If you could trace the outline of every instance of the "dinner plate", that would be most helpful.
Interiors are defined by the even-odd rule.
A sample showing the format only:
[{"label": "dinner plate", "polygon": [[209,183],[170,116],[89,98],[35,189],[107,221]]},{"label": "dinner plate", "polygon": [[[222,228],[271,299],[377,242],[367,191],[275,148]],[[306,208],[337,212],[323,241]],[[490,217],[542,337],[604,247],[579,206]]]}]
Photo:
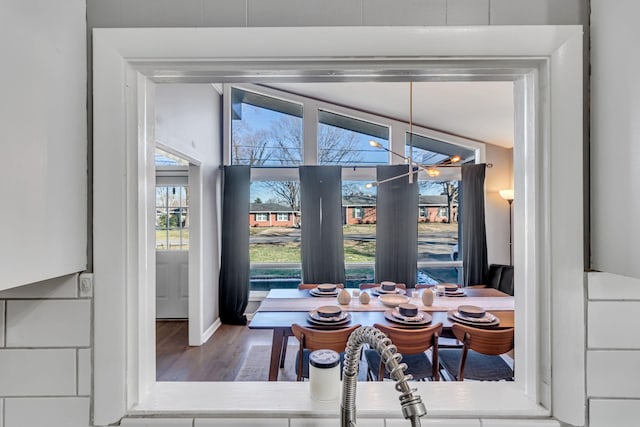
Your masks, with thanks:
[{"label": "dinner plate", "polygon": [[349,313],[344,312],[345,315],[342,320],[336,321],[326,321],[325,318],[313,317],[310,312],[308,315],[307,320],[310,324],[318,326],[325,326],[329,327],[338,326],[342,326],[347,324],[351,321],[351,317]]},{"label": "dinner plate", "polygon": [[402,295],[406,294],[406,290],[405,289],[397,288],[395,290],[391,291],[387,291],[383,290],[379,287],[376,287],[371,289],[372,294],[377,295],[389,295],[398,294]]},{"label": "dinner plate", "polygon": [[392,315],[397,319],[402,321],[414,323],[423,321],[426,317],[423,315],[427,313],[420,312],[415,316],[405,316],[399,313],[399,312],[396,306],[396,309],[392,310]]},{"label": "dinner plate", "polygon": [[421,312],[423,319],[419,321],[409,321],[398,318],[393,312],[397,310],[388,310],[384,312],[384,317],[391,322],[400,324],[408,326],[423,326],[429,324],[432,320],[432,316],[427,313]]},{"label": "dinner plate", "polygon": [[332,292],[323,292],[319,291],[315,288],[313,288],[309,290],[310,295],[317,297],[335,297],[338,295],[339,291],[338,289]]},{"label": "dinner plate", "polygon": [[500,319],[496,316],[492,314],[487,312],[484,317],[480,318],[475,318],[462,315],[455,310],[450,310],[448,314],[449,319],[464,324],[471,326],[476,326],[485,327],[496,326],[500,324]]},{"label": "dinner plate", "polygon": [[465,297],[466,295],[466,293],[464,291],[460,290],[459,291],[453,292],[445,292],[445,296],[448,297]]},{"label": "dinner plate", "polygon": [[343,321],[349,317],[349,312],[343,311],[339,314],[335,316],[331,317],[324,317],[320,315],[316,308],[308,313],[309,318],[313,319],[313,320],[318,322],[332,324]]}]

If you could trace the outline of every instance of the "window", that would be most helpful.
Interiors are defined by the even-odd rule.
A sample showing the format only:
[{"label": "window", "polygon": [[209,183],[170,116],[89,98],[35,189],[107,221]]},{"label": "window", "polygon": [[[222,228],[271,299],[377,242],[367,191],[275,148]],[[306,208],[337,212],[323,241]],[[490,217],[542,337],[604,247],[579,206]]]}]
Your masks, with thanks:
[{"label": "window", "polygon": [[[250,191],[250,211],[268,210],[270,212],[276,212],[274,216],[276,221],[269,222],[269,217],[267,213],[256,213],[256,221],[248,223],[250,239],[249,246],[251,267],[250,272],[250,290],[255,291],[264,291],[276,288],[291,288],[297,286],[301,279],[301,253],[300,228],[301,218],[299,208],[299,181],[294,181],[270,180],[272,181],[252,181]],[[292,211],[287,213],[282,211]]]},{"label": "window", "polygon": [[156,250],[188,250],[189,245],[188,208],[188,186],[183,185],[179,186],[156,186],[156,213],[155,217],[156,237]]},{"label": "window", "polygon": [[[250,41],[232,45],[234,57],[242,59],[270,54],[276,67],[266,69],[278,72],[288,71],[288,62],[276,62],[285,55],[294,70],[312,58],[329,69],[359,77],[358,71],[323,56],[337,37],[347,34],[351,43],[343,46],[345,56],[355,56],[367,46],[381,46],[372,54],[395,65],[396,58],[419,55],[425,59],[399,63],[398,68],[407,69],[406,76],[418,75],[431,65],[462,69],[472,79],[486,78],[486,70],[499,70],[500,78],[526,83],[516,85],[516,122],[523,125],[516,129],[518,141],[536,133],[540,125],[547,130],[517,153],[518,185],[526,203],[520,203],[519,215],[536,232],[521,233],[517,241],[522,254],[554,249],[553,262],[565,267],[552,269],[550,257],[522,257],[521,282],[522,322],[517,322],[516,353],[527,355],[516,368],[520,375],[513,384],[477,384],[476,393],[500,392],[506,399],[498,406],[488,408],[463,399],[446,399],[439,408],[444,414],[461,413],[481,417],[489,411],[500,418],[552,416],[572,425],[584,425],[584,360],[571,351],[584,345],[584,297],[582,254],[582,205],[580,187],[582,175],[581,162],[548,162],[543,159],[578,151],[582,140],[581,85],[562,85],[582,74],[581,35],[580,29],[539,26],[517,28],[480,28],[461,36],[470,43],[460,43],[459,30],[409,32],[392,28],[350,28],[335,34],[327,28],[304,33],[309,39],[326,41],[308,48],[284,52],[280,50],[282,37],[296,37],[297,32],[282,34],[283,29],[254,29],[266,42],[258,46]],[[191,54],[238,71],[244,64],[231,62],[223,43],[217,57],[199,47],[197,39],[232,37],[221,29],[203,29],[196,34],[171,32],[161,29],[145,29],[144,44],[124,48],[121,42],[127,29],[103,29],[96,33],[95,57],[103,59],[93,71],[104,83],[94,86],[95,117],[94,156],[103,160],[94,166],[96,206],[115,206],[121,214],[114,220],[113,209],[94,210],[94,246],[102,249],[95,254],[94,264],[104,291],[95,295],[94,422],[97,426],[114,423],[127,414],[178,414],[196,416],[200,413],[225,414],[231,398],[221,396],[197,412],[184,404],[195,396],[221,389],[219,384],[179,385],[156,383],[145,367],[153,365],[153,339],[141,339],[127,346],[130,336],[153,335],[148,316],[153,299],[141,297],[154,285],[143,262],[148,249],[129,244],[150,232],[140,220],[140,212],[147,207],[140,192],[147,180],[126,180],[126,191],[114,192],[111,183],[120,182],[130,164],[148,166],[139,156],[139,136],[127,131],[127,123],[145,124],[138,103],[153,102],[153,96],[116,103],[114,92],[122,94],[135,77],[149,80],[155,78],[155,70],[182,65],[180,49],[192,48]],[[267,387],[257,384],[236,389],[269,408],[278,401],[265,395],[280,388],[276,383]],[[372,384],[360,410],[381,410],[368,404],[367,396],[381,394],[388,402],[397,396],[385,386]],[[125,69],[131,62],[130,57],[147,58],[150,50],[155,53],[145,71],[109,72],[112,68]],[[455,48],[459,58],[468,60],[469,65],[444,61],[439,52]],[[559,209],[539,209],[557,195],[571,198]],[[562,311],[550,309],[550,297],[571,295],[563,300]],[[452,393],[470,393],[469,383],[450,384]],[[180,40],[173,50],[157,56],[166,40]],[[301,410],[295,403],[280,409],[289,414]],[[177,80],[190,83],[189,65]],[[549,105],[554,104],[554,126],[549,126]],[[556,224],[560,233],[542,233],[551,224]],[[559,344],[550,347],[548,336],[560,337]],[[436,76],[446,80],[457,77],[444,71]],[[250,416],[252,410],[241,408],[237,416]],[[551,357],[554,362],[554,375],[549,375]],[[540,185],[539,176],[548,179],[548,185]],[[397,410],[397,404],[382,409]],[[483,46],[492,46],[489,54]],[[140,275],[126,274],[136,270]]]},{"label": "window", "polygon": [[317,113],[319,118],[318,129],[318,164],[331,165],[371,165],[384,164],[388,162],[388,155],[385,151],[371,147],[369,141],[374,139],[384,146],[388,147],[389,131],[388,127],[321,110]]},{"label": "window", "polygon": [[350,209],[352,214],[351,217],[355,219],[362,219],[364,215],[364,208],[360,207],[352,207],[346,209]]},{"label": "window", "polygon": [[342,188],[343,219],[345,219],[343,229],[345,265],[345,270],[348,287],[356,287],[361,283],[370,283],[374,281],[374,272],[376,241],[376,188],[369,189],[365,188],[367,181],[343,181]]},{"label": "window", "polygon": [[273,166],[298,165],[302,163],[302,107],[298,104],[240,89],[233,87],[231,91],[232,100],[231,159],[232,164],[239,164],[255,166]]}]

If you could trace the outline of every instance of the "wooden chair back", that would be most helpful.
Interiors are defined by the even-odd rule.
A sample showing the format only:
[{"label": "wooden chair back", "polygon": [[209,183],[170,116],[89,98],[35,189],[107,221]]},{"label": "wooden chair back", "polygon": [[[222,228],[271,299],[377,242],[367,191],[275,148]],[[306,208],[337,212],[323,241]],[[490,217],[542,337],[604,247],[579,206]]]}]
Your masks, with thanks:
[{"label": "wooden chair back", "polygon": [[[307,289],[312,289],[317,287],[318,285],[319,284],[301,283],[298,285],[298,289],[300,290]],[[335,285],[338,288],[344,288],[344,285],[340,283],[339,283]]]},{"label": "wooden chair back", "polygon": [[464,371],[469,349],[476,351],[476,352],[491,356],[498,356],[508,352],[514,348],[514,328],[508,328],[496,330],[484,329],[477,328],[459,324],[453,324],[452,330],[457,339],[463,343],[462,353],[458,369],[458,381],[464,380]]},{"label": "wooden chair back", "polygon": [[471,349],[479,353],[490,355],[500,355],[508,352],[514,348],[514,328],[496,329],[483,329],[460,324],[457,323],[452,326],[452,330],[456,338],[463,343],[463,349]]},{"label": "wooden chair back", "polygon": [[329,349],[340,353],[345,351],[348,339],[352,332],[362,325],[357,324],[346,328],[325,330],[308,328],[297,324],[292,324],[291,328],[294,336],[299,340],[299,347],[297,377],[298,382],[302,379],[303,365],[303,353],[305,349],[312,351],[323,349]]},{"label": "wooden chair back", "polygon": [[[378,283],[363,283],[359,285],[359,289],[361,290],[368,289],[376,287],[378,287],[381,285]],[[406,290],[406,285],[402,283],[396,283],[396,287],[401,289]]]},{"label": "wooden chair back", "polygon": [[[408,329],[398,328],[376,323],[374,327],[385,333],[396,347],[399,353],[403,354],[418,354],[432,348],[433,380],[439,381],[438,356],[438,347],[437,345],[438,339],[443,327],[441,322],[424,328]],[[383,376],[385,367],[381,359],[378,376],[379,380]]]}]

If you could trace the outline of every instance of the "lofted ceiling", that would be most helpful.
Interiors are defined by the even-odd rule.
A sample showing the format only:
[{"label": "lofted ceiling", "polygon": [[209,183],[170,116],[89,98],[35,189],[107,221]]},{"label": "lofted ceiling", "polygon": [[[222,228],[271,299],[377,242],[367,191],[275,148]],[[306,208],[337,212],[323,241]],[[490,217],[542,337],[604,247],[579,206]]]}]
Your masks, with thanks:
[{"label": "lofted ceiling", "polygon": [[[501,81],[476,82],[467,81],[463,82],[413,82],[413,124],[486,143],[508,148],[513,148],[514,123],[513,83]],[[334,83],[270,83],[268,86],[328,102],[408,122],[410,117],[410,82],[338,82]]]}]

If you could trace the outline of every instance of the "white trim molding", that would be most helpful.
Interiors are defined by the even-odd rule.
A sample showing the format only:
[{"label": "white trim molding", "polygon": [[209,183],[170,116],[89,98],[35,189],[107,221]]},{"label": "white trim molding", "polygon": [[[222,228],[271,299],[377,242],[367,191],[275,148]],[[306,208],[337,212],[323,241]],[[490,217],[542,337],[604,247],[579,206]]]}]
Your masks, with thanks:
[{"label": "white trim molding", "polygon": [[[585,424],[585,317],[584,308],[582,163],[565,161],[583,152],[582,26],[487,26],[479,27],[372,27],[93,29],[94,157],[94,266],[95,280],[94,425],[114,424],[126,415],[198,417],[338,417],[338,407],[314,404],[308,398],[308,384],[242,383],[155,383],[147,369],[155,348],[148,337],[150,305],[144,288],[153,285],[145,268],[145,198],[140,193],[149,174],[144,155],[144,128],[140,106],[150,101],[138,87],[148,81],[159,83],[250,83],[274,81],[383,80],[391,81],[482,80],[514,81],[515,98],[514,201],[514,251],[516,307],[516,382],[506,384],[426,383],[418,385],[432,416],[458,418],[515,418],[556,419],[575,426]],[[367,417],[395,417],[400,415],[394,388],[387,383],[359,384],[358,410]]]}]

